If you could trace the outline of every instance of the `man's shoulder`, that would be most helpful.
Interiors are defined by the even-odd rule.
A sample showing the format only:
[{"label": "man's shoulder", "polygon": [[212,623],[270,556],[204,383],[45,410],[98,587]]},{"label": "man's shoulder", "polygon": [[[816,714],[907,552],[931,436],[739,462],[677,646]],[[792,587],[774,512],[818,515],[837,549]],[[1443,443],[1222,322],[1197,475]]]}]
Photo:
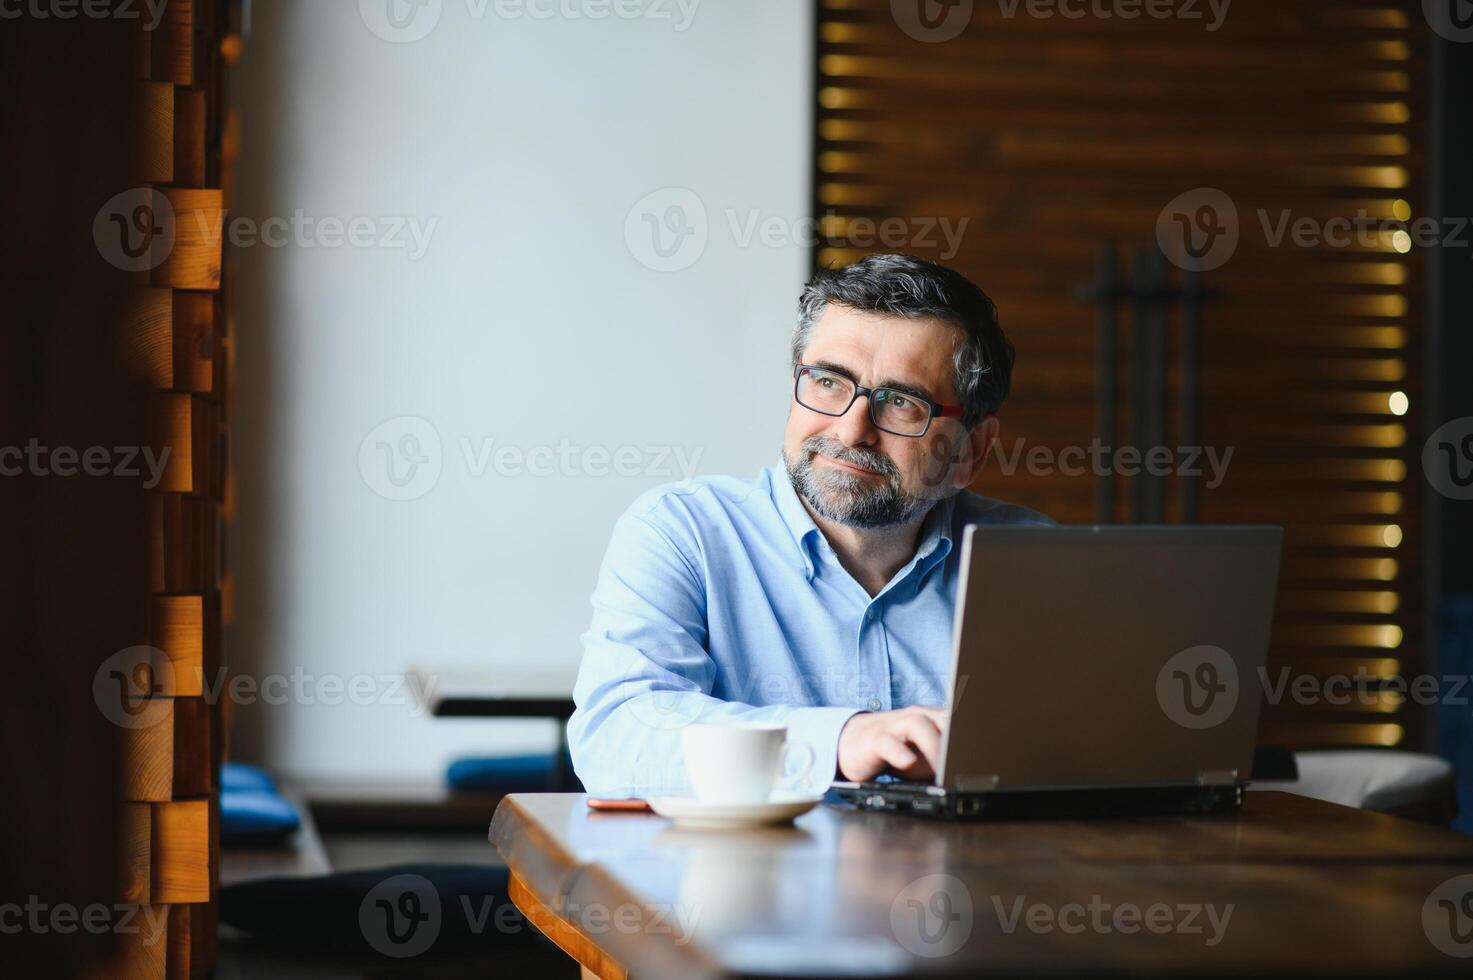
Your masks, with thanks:
[{"label": "man's shoulder", "polygon": [[625,511],[624,517],[654,525],[668,532],[714,522],[729,522],[733,511],[747,508],[754,505],[770,506],[771,475],[769,470],[764,470],[754,478],[748,479],[724,475],[695,476],[654,487],[638,496]]},{"label": "man's shoulder", "polygon": [[970,524],[995,525],[1035,525],[1052,526],[1057,523],[1047,515],[1024,506],[999,500],[965,490],[956,495],[953,513],[953,524],[958,527]]}]

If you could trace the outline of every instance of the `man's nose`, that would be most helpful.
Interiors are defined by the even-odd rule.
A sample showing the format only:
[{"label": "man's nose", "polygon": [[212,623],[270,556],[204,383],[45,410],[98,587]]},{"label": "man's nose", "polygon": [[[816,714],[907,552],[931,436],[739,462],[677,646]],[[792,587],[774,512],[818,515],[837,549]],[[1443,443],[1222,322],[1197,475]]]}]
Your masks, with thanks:
[{"label": "man's nose", "polygon": [[847,445],[873,445],[878,439],[878,432],[870,416],[869,395],[862,395],[855,399],[845,414],[835,420],[836,436]]}]

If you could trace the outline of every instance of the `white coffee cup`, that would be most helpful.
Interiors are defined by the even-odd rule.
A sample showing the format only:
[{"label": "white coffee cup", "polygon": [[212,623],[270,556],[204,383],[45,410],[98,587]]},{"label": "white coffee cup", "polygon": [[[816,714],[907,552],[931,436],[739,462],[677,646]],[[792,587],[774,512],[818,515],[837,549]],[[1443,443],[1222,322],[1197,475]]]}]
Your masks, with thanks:
[{"label": "white coffee cup", "polygon": [[[682,730],[682,742],[686,767],[693,793],[702,801],[716,803],[760,803],[768,800],[780,776],[795,784],[802,781],[814,764],[815,754],[811,746],[804,744],[789,746],[785,725],[692,723]],[[788,765],[793,758],[802,760],[796,767]]]}]

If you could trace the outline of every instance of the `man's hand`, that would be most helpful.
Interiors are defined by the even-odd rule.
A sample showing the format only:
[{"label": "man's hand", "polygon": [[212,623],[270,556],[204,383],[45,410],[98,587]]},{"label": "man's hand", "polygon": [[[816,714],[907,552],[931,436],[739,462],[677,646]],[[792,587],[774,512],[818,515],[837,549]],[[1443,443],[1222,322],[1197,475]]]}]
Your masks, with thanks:
[{"label": "man's hand", "polygon": [[907,779],[930,779],[939,763],[940,729],[945,717],[943,709],[926,707],[911,707],[887,712],[857,714],[850,718],[841,731],[838,746],[838,766],[841,776],[850,781],[863,783],[886,771]]}]

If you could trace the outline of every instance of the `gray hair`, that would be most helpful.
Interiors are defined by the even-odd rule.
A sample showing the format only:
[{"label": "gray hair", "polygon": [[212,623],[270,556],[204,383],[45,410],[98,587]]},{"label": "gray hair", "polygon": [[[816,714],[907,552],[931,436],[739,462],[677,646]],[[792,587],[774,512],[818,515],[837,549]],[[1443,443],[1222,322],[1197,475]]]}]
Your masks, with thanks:
[{"label": "gray hair", "polygon": [[961,422],[968,429],[999,409],[1009,393],[1015,350],[999,326],[995,304],[980,288],[956,271],[925,260],[898,254],[875,254],[842,268],[820,270],[805,286],[799,301],[799,320],[792,339],[792,359],[798,364],[810,341],[813,327],[831,303],[869,312],[911,319],[934,319],[955,325],[965,336],[956,346],[953,357],[955,384],[963,410]]}]

